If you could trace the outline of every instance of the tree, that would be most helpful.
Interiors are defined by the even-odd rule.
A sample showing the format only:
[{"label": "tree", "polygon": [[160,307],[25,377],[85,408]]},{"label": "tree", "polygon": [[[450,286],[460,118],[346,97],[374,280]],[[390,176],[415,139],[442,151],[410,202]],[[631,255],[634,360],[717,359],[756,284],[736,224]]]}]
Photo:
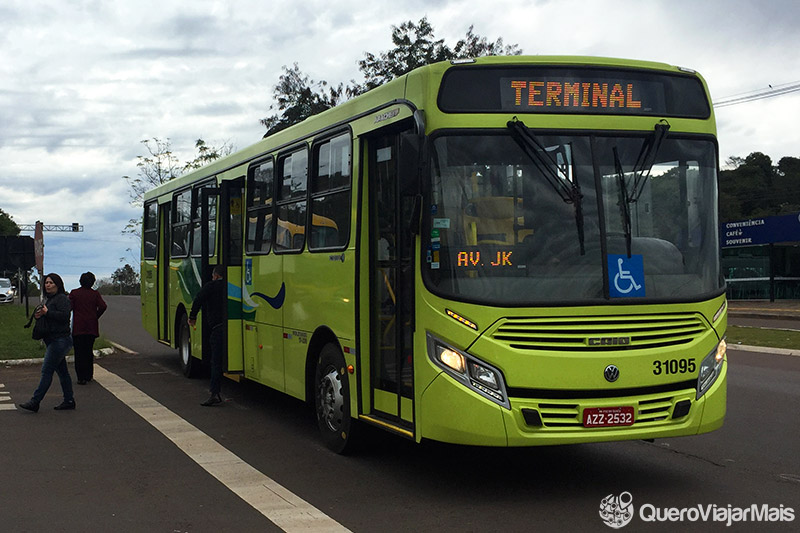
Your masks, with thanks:
[{"label": "tree", "polygon": [[194,146],[197,150],[197,155],[193,160],[186,162],[183,168],[183,172],[187,172],[198,169],[220,158],[228,155],[233,152],[233,146],[226,141],[221,146],[217,147],[208,144],[202,139],[197,139]]},{"label": "tree", "polygon": [[777,166],[773,165],[770,157],[760,152],[753,152],[744,158],[732,157],[727,160],[728,165],[735,168],[720,171],[720,220],[728,221],[795,213],[800,211],[800,159],[792,157],[781,158]]},{"label": "tree", "polygon": [[517,45],[504,46],[502,37],[493,42],[474,33],[471,25],[464,38],[458,41],[452,49],[441,39],[435,39],[433,26],[424,17],[417,23],[407,21],[398,26],[392,26],[393,49],[375,54],[366,51],[364,59],[357,62],[364,79],[361,83],[351,82],[346,86],[342,83],[335,87],[324,81],[317,83],[301,72],[297,63],[291,69],[285,66],[273,93],[276,103],[268,108],[278,112],[260,120],[267,129],[265,137],[339,104],[344,100],[361,94],[407,73],[421,66],[444,60],[502,54],[517,55],[523,53]]},{"label": "tree", "polygon": [[271,110],[276,109],[282,113],[263,118],[260,122],[267,128],[267,136],[282,130],[309,117],[335,106],[341,101],[342,93],[353,95],[341,84],[337,87],[331,87],[324,81],[317,83],[301,72],[296,62],[292,68],[282,67],[283,73],[279,78],[279,82],[274,89],[274,96],[277,103],[270,106]]},{"label": "tree", "polygon": [[0,236],[18,236],[20,232],[20,229],[14,220],[12,216],[0,209]]},{"label": "tree", "polygon": [[139,275],[128,263],[122,267],[117,269],[110,278],[101,279],[98,283],[98,290],[103,294],[111,294],[138,295],[140,292]]},{"label": "tree", "polygon": [[[138,171],[136,176],[122,176],[128,182],[131,201],[132,206],[142,206],[144,194],[151,189],[169,181],[189,171],[197,169],[219,158],[230,154],[234,149],[232,145],[226,141],[218,147],[208,144],[202,139],[197,139],[195,143],[197,154],[195,158],[181,166],[177,158],[172,151],[170,139],[160,139],[155,137],[141,141],[149,154],[137,156],[138,161],[137,165]],[[142,216],[130,220],[123,230],[122,234],[131,234],[141,237]]]},{"label": "tree", "polygon": [[358,61],[359,69],[365,77],[365,83],[359,88],[359,92],[370,90],[422,66],[441,61],[463,58],[499,55],[520,55],[522,50],[516,45],[504,46],[502,38],[498,38],[496,42],[490,42],[485,38],[474,33],[474,26],[470,26],[464,38],[458,41],[452,49],[445,44],[443,40],[435,40],[434,29],[424,16],[417,25],[408,20],[399,26],[392,26],[392,42],[396,48],[376,54],[365,52],[365,59]]}]

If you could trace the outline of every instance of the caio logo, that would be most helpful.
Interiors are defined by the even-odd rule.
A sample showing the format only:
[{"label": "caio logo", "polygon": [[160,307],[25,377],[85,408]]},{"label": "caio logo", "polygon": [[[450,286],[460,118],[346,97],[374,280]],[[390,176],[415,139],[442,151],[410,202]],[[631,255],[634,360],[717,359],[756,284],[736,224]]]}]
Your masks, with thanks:
[{"label": "caio logo", "polygon": [[630,345],[631,341],[631,337],[596,337],[592,338],[588,338],[586,343],[590,346],[625,346]]}]

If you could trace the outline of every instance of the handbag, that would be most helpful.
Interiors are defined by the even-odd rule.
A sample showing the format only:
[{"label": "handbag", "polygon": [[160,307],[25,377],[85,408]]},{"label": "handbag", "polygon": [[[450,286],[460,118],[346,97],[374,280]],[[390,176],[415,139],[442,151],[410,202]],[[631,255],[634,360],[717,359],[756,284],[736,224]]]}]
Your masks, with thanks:
[{"label": "handbag", "polygon": [[38,319],[35,319],[35,314],[41,307],[40,305],[35,308],[28,321],[23,327],[28,329],[35,320],[32,332],[32,338],[35,340],[39,340],[43,339],[45,335],[46,329],[44,322]]}]

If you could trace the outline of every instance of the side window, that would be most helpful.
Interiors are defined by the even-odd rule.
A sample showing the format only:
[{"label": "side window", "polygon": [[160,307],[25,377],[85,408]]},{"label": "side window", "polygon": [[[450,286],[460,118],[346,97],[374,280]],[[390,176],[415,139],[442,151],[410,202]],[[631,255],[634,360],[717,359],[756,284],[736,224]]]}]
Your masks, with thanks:
[{"label": "side window", "polygon": [[273,201],[274,179],[273,161],[271,159],[251,166],[248,173],[247,196],[246,253],[269,253],[271,245],[273,222]]},{"label": "side window", "polygon": [[186,190],[174,195],[173,200],[171,238],[171,257],[187,257],[189,254],[189,229],[191,221],[191,190]]},{"label": "side window", "polygon": [[305,147],[287,155],[280,157],[278,161],[278,174],[279,195],[277,201],[277,223],[275,237],[275,250],[279,252],[296,251],[302,250],[305,240],[307,176],[308,172],[308,155]]},{"label": "side window", "polygon": [[[201,216],[202,212],[201,199],[201,190],[208,187],[212,188],[217,185],[213,182],[209,182],[197,187],[192,190],[192,229],[191,256],[200,256],[202,249],[201,233],[202,223]],[[215,246],[216,242],[217,197],[218,196],[210,196],[207,198],[208,206],[208,222],[209,232],[207,236],[209,256],[214,256],[216,252]]]},{"label": "side window", "polygon": [[351,187],[351,142],[349,134],[343,134],[323,143],[318,144],[314,149],[314,172],[311,185],[311,230],[309,238],[309,250],[320,250],[346,247],[350,231],[351,211],[350,207]]},{"label": "side window", "polygon": [[143,259],[152,260],[156,259],[157,254],[158,236],[158,215],[157,202],[154,201],[145,205],[144,209],[143,224]]}]

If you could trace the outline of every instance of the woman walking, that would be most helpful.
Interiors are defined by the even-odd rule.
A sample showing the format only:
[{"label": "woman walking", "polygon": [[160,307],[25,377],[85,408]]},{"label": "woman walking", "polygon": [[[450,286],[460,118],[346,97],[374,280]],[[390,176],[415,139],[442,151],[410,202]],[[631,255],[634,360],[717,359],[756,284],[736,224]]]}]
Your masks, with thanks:
[{"label": "woman walking", "polygon": [[81,287],[70,292],[69,297],[73,312],[72,337],[74,346],[75,368],[78,385],[84,385],[93,379],[93,345],[95,340],[99,335],[99,325],[98,320],[108,307],[99,292],[92,288],[96,279],[93,273],[87,272],[80,276]]},{"label": "woman walking", "polygon": [[72,382],[67,365],[66,356],[72,346],[72,339],[70,333],[70,318],[71,304],[65,291],[63,281],[59,275],[52,273],[45,276],[44,284],[45,294],[45,301],[35,310],[33,317],[37,320],[34,329],[34,338],[41,338],[46,343],[46,350],[42,367],[40,382],[31,399],[27,402],[19,404],[20,408],[34,412],[38,412],[40,404],[51,384],[54,371],[58,374],[63,394],[63,402],[54,408],[58,410],[66,410],[75,409],[75,402],[73,394]]}]

